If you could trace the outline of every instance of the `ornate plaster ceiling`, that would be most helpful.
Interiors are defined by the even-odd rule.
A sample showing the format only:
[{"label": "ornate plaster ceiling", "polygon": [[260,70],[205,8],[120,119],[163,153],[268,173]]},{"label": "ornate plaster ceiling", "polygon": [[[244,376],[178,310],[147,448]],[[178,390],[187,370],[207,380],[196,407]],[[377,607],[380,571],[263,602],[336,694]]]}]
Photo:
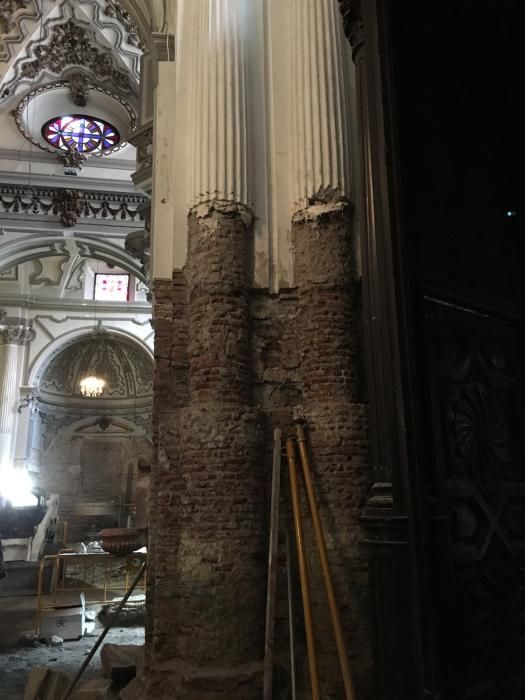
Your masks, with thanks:
[{"label": "ornate plaster ceiling", "polygon": [[[48,65],[42,67],[57,77],[64,68],[64,59],[70,65],[84,65],[84,61],[103,63],[108,67],[112,61],[116,67],[129,73],[130,81],[138,86],[140,57],[142,50],[142,42],[129,14],[121,7],[117,0],[0,0],[0,72],[3,77],[3,91],[8,86],[13,93],[13,79],[35,78],[28,73],[27,63],[37,61],[43,62],[47,59]],[[58,28],[72,21],[76,27],[76,33],[69,32],[64,41]],[[25,74],[21,72],[21,66],[25,66]]]},{"label": "ornate plaster ceiling", "polygon": [[[0,112],[14,113],[17,126],[24,137],[39,148],[56,154],[66,167],[80,168],[85,157],[107,155],[126,145],[127,136],[135,127],[138,101],[140,60],[143,42],[127,11],[115,0],[0,0]],[[70,114],[85,114],[116,126],[121,139],[114,147],[79,155],[73,145],[71,153],[65,153],[46,142],[40,131],[46,120]]]},{"label": "ornate plaster ceiling", "polygon": [[104,329],[60,348],[47,365],[39,380],[39,400],[47,403],[60,404],[74,400],[86,402],[91,400],[82,398],[80,390],[80,381],[86,376],[93,373],[103,377],[106,382],[106,387],[98,401],[110,400],[126,404],[140,399],[141,403],[146,400],[152,400],[153,363],[147,352],[134,341],[114,336]]}]

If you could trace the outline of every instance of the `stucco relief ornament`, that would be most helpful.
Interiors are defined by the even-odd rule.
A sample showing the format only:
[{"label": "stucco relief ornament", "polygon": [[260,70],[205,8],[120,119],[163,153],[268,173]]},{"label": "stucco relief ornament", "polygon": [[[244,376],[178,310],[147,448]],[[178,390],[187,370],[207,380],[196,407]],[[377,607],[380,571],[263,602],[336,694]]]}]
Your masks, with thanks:
[{"label": "stucco relief ornament", "polygon": [[82,153],[79,152],[78,148],[73,144],[68,145],[68,149],[67,153],[62,153],[58,156],[61,161],[65,167],[70,168],[81,170],[83,162],[86,160],[86,156]]},{"label": "stucco relief ornament", "polygon": [[140,37],[137,29],[130,14],[121,7],[119,3],[114,0],[106,0],[106,3],[104,11],[107,16],[115,18],[123,25],[127,32],[127,39],[129,44],[142,50],[144,49],[144,45]]},{"label": "stucco relief ornament", "polygon": [[79,214],[78,209],[78,203],[82,196],[81,191],[65,189],[59,191],[56,202],[60,221],[64,227],[72,227],[77,223]]},{"label": "stucco relief ornament", "polygon": [[88,77],[81,73],[77,72],[68,76],[68,80],[73,100],[77,106],[85,107],[87,103],[90,87],[90,85]]},{"label": "stucco relief ornament", "polygon": [[15,27],[13,20],[14,15],[18,10],[27,8],[29,4],[30,0],[0,0],[0,34],[7,34]]},{"label": "stucco relief ornament", "polygon": [[71,19],[63,24],[55,26],[49,43],[40,45],[35,50],[36,59],[24,63],[21,72],[25,78],[34,79],[45,69],[59,75],[69,66],[81,66],[92,71],[99,80],[111,80],[114,86],[126,92],[132,90],[129,79],[125,73],[114,66],[112,53],[99,51],[92,43],[88,30],[77,24]]},{"label": "stucco relief ornament", "polygon": [[34,335],[33,329],[29,326],[21,324],[10,324],[0,328],[0,344],[17,345],[25,345],[33,339]]}]

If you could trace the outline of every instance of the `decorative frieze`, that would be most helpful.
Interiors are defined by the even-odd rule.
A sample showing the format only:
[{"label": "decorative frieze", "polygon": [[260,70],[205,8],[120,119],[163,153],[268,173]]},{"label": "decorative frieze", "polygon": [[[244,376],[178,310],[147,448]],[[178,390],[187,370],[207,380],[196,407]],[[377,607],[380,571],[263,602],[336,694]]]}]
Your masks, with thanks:
[{"label": "decorative frieze", "polygon": [[0,214],[25,216],[30,215],[58,216],[64,226],[73,226],[80,219],[102,219],[108,221],[123,222],[127,221],[138,222],[143,219],[142,208],[146,201],[145,197],[137,193],[127,193],[87,191],[82,191],[71,189],[35,187],[28,188],[10,184],[0,184]]}]

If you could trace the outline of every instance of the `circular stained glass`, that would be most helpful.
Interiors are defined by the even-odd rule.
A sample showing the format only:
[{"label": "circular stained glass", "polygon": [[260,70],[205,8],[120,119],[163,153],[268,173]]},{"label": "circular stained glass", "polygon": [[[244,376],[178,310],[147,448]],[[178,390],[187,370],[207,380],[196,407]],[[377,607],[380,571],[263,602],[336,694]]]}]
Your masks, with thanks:
[{"label": "circular stained glass", "polygon": [[92,153],[98,151],[103,152],[111,149],[119,143],[120,137],[118,130],[110,124],[102,120],[90,116],[78,115],[67,115],[51,118],[42,128],[42,134],[45,140],[52,145],[64,151],[68,151],[72,146],[76,147],[80,153]]}]

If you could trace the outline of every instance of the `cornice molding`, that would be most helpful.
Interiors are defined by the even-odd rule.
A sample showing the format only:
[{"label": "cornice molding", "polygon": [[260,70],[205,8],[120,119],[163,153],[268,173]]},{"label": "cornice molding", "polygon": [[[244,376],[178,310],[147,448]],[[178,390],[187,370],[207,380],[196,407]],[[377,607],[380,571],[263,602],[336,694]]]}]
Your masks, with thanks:
[{"label": "cornice molding", "polygon": [[[119,303],[111,302],[94,302],[90,300],[73,300],[65,301],[61,299],[45,299],[41,297],[0,294],[0,305],[6,308],[21,308],[31,310],[41,310],[91,313],[96,308],[98,314],[114,313],[119,315],[114,319],[103,315],[104,322],[121,320],[121,315],[132,315],[141,314],[150,316],[152,306],[147,302],[123,302]],[[138,324],[143,325],[149,322],[149,318]],[[84,319],[86,316],[78,316],[77,319]]]},{"label": "cornice molding", "polygon": [[[52,164],[56,164],[56,155],[47,152],[31,150],[10,149],[0,148],[0,161],[5,160],[27,162],[35,162]],[[104,168],[110,170],[125,170],[131,173],[136,169],[136,162],[133,160],[125,160],[118,158],[90,158],[85,165],[85,170],[93,167],[100,168]],[[130,137],[127,142],[132,142]],[[2,179],[2,175],[0,171],[0,179]],[[70,176],[67,180],[71,180]]]},{"label": "cornice molding", "polygon": [[20,173],[4,171],[0,171],[0,183],[22,186],[26,190],[30,187],[59,189],[63,188],[70,189],[75,187],[84,191],[101,192],[115,194],[121,194],[138,195],[137,191],[133,186],[131,179],[128,181],[90,177],[83,174],[75,177],[62,175],[40,174],[32,174],[29,182],[29,173]]}]

